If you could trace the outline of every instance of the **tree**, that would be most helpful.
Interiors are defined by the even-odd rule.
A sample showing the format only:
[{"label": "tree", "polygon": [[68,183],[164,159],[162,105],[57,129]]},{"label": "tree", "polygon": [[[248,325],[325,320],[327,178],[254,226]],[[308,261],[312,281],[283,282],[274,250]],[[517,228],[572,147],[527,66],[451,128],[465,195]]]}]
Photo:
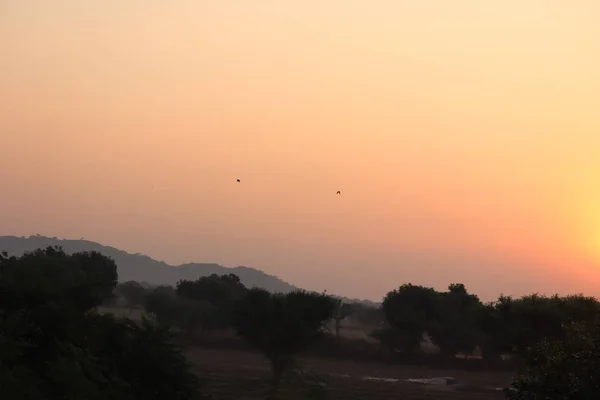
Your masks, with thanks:
[{"label": "tree", "polygon": [[166,327],[161,327],[144,318],[140,324],[127,319],[118,319],[110,315],[93,315],[91,323],[99,334],[91,347],[94,353],[98,355],[101,363],[124,385],[120,389],[119,395],[132,400],[143,399],[176,399],[185,400],[198,397],[201,382],[192,373],[185,357],[182,353],[183,348],[173,342],[174,334]]},{"label": "tree", "polygon": [[247,291],[244,297],[236,302],[232,317],[233,325],[239,335],[264,355],[270,362],[272,373],[272,393],[275,394],[280,384],[283,373],[292,365],[293,357],[322,336],[325,323],[331,319],[335,311],[337,301],[326,295],[300,291],[296,291],[286,294],[272,294],[262,289],[254,288]]},{"label": "tree", "polygon": [[535,294],[531,294],[517,299],[513,299],[503,296],[494,304],[495,312],[495,322],[488,329],[488,333],[499,350],[505,352],[512,352],[521,358],[526,356],[529,348],[545,340],[563,339],[567,333],[564,327],[570,322],[589,322],[598,314],[596,301],[579,296],[560,297],[556,295],[551,297]]},{"label": "tree", "polygon": [[451,357],[455,357],[457,353],[472,354],[481,336],[480,330],[477,325],[477,313],[482,305],[479,299],[476,295],[469,294],[463,284],[450,284],[447,292],[437,293],[437,301],[435,307],[435,316],[429,322],[427,330],[434,343],[439,347],[442,354]]},{"label": "tree", "polygon": [[381,346],[387,350],[390,354],[394,354],[396,350],[403,347],[404,343],[405,337],[399,332],[392,328],[388,324],[370,333],[370,337],[371,337],[379,341]]},{"label": "tree", "polygon": [[[211,314],[212,319],[206,318],[206,326],[212,328],[222,328],[231,326],[231,314],[235,302],[244,295],[247,289],[235,274],[220,275],[213,274],[207,277],[201,277],[195,281],[183,280],[178,283],[176,288],[177,296],[205,304],[206,310],[217,310]],[[208,305],[212,307],[206,307]]]},{"label": "tree", "polygon": [[163,286],[155,289],[146,296],[145,310],[154,316],[159,325],[167,328],[171,327],[178,328],[189,338],[195,333],[200,330],[200,334],[206,329],[214,327],[214,320],[220,320],[218,311],[210,304],[206,302],[197,301],[177,296],[176,291],[171,287]]},{"label": "tree", "polygon": [[129,281],[118,285],[117,288],[119,294],[126,300],[130,307],[141,306],[145,304],[146,297],[148,292],[139,282],[133,281]]},{"label": "tree", "polygon": [[0,289],[5,301],[4,308],[20,307],[24,305],[35,306],[47,303],[49,299],[63,306],[80,310],[86,310],[98,306],[107,298],[111,296],[117,281],[117,268],[113,260],[96,252],[85,252],[68,255],[59,247],[50,247],[26,253],[21,257],[9,257],[5,255],[2,259],[2,268],[0,272]]},{"label": "tree", "polygon": [[[416,352],[423,338],[424,334],[430,326],[431,321],[436,317],[437,295],[433,289],[409,284],[403,284],[399,289],[389,292],[385,297],[382,304],[382,310],[385,316],[388,327],[380,336],[388,341],[388,348],[392,344],[399,347],[407,353]],[[394,340],[390,340],[392,335],[395,336]]]},{"label": "tree", "polygon": [[181,315],[180,313],[178,299],[175,290],[169,286],[159,286],[147,294],[145,302],[145,309],[148,313],[153,315],[158,323],[163,326],[175,326],[180,327]]},{"label": "tree", "polygon": [[118,276],[116,263],[110,258],[98,252],[93,251],[91,252],[81,252],[75,253],[71,256],[80,267],[86,276],[86,285],[85,289],[91,293],[95,293],[97,297],[96,302],[99,305],[107,299],[111,298],[114,290],[117,284]]},{"label": "tree", "polygon": [[502,296],[495,302],[485,305],[478,310],[476,319],[482,333],[481,346],[484,357],[496,357],[503,353],[513,354],[520,358],[525,357],[529,348],[545,340],[563,339],[568,334],[565,328],[571,322],[588,323],[595,320],[600,313],[600,304],[595,298],[578,295],[572,295],[564,297],[554,296],[549,297],[536,294],[532,294],[515,299],[507,296]]},{"label": "tree", "polygon": [[56,399],[125,400],[173,398],[182,400],[194,398],[198,393],[198,380],[189,372],[189,366],[166,332],[146,321],[140,326],[128,320],[99,315],[94,310],[112,290],[116,282],[116,267],[112,261],[98,253],[77,253],[69,256],[59,248],[50,247],[25,254],[21,257],[0,256],[0,381],[4,397],[37,400],[51,398]]},{"label": "tree", "polygon": [[561,339],[544,339],[537,345],[529,349],[524,356],[524,365],[520,370],[514,383],[505,392],[509,400],[565,399],[584,400],[600,398],[600,325],[596,322],[590,326],[580,322],[565,326],[566,335]]},{"label": "tree", "polygon": [[367,326],[376,326],[378,327],[382,325],[385,319],[384,314],[381,307],[374,307],[357,303],[353,303],[352,307],[354,311],[353,314],[353,318],[360,324]]},{"label": "tree", "polygon": [[335,322],[335,335],[337,340],[341,339],[340,338],[341,325],[341,321],[347,317],[353,314],[354,310],[353,305],[345,303],[340,299],[337,302],[337,303],[333,318]]}]

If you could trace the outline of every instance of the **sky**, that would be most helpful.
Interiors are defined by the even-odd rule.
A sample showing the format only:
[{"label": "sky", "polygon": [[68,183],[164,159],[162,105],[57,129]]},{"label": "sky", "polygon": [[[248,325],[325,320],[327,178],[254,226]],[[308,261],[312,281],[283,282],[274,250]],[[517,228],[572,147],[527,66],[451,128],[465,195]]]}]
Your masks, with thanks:
[{"label": "sky", "polygon": [[600,2],[589,0],[507,0],[500,2],[473,0],[330,0],[326,1],[160,0],[0,0],[0,235],[43,235],[92,240],[175,264],[194,261],[255,267],[304,288],[379,301],[387,291],[409,282],[441,289],[457,281],[484,299],[493,301],[499,294],[556,293],[600,294],[600,29]]}]

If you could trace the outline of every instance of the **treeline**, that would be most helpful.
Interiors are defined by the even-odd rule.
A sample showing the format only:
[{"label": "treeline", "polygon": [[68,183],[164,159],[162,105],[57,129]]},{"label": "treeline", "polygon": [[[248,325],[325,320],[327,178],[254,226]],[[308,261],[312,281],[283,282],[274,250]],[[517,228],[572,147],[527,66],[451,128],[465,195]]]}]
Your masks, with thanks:
[{"label": "treeline", "polygon": [[[120,283],[116,288],[109,305],[118,306],[120,300],[128,307],[142,309],[154,316],[159,323],[177,328],[188,335],[201,339],[204,333],[232,328],[231,314],[235,303],[249,291],[235,274],[219,275],[213,274],[193,281],[185,280],[178,282],[177,287],[165,286],[152,287],[133,281]],[[351,317],[356,324],[373,327],[380,326],[384,320],[381,310],[357,302],[345,304],[335,299],[336,306],[331,317],[331,321],[338,336],[342,320]]]},{"label": "treeline", "polygon": [[[497,359],[508,356],[523,357],[528,348],[545,339],[562,338],[566,335],[565,326],[572,322],[588,323],[596,320],[600,314],[600,303],[594,298],[581,295],[559,296],[545,296],[534,294],[516,298],[501,295],[497,301],[484,303],[476,295],[469,293],[463,284],[451,284],[446,291],[440,292],[428,287],[406,284],[390,292],[384,298],[380,309],[372,308],[358,303],[346,304],[337,301],[330,320],[336,328],[331,332],[335,337],[340,335],[341,321],[349,317],[358,323],[373,327],[372,334],[389,353],[417,354],[423,350],[421,344],[426,337],[438,347],[441,355],[451,357],[477,354],[486,359]],[[171,287],[146,288],[136,282],[126,282],[117,286],[116,293],[124,298],[130,306],[140,306],[155,316],[159,323],[176,327],[188,334],[202,337],[202,333],[233,327],[231,317],[234,305],[248,290],[234,274],[219,276],[213,275],[193,281],[180,281],[175,288]]]},{"label": "treeline", "polygon": [[494,359],[503,355],[524,356],[528,348],[535,345],[545,339],[563,339],[566,334],[566,325],[573,322],[588,323],[596,321],[600,315],[600,303],[594,298],[581,295],[557,296],[545,296],[533,294],[517,298],[501,295],[497,301],[484,303],[475,295],[468,292],[463,284],[450,284],[446,292],[438,292],[431,288],[406,284],[388,293],[383,300],[382,307],[386,321],[386,327],[376,333],[390,349],[408,352],[418,351],[418,344],[425,332],[439,348],[441,353],[448,356],[454,356],[459,353],[471,354],[478,348],[484,358]]},{"label": "treeline", "polygon": [[[113,260],[96,252],[85,252],[68,255],[60,248],[49,247],[25,254],[21,257],[9,257],[5,252],[0,255],[0,390],[7,399],[157,400],[161,399],[190,400],[204,398],[202,381],[193,374],[181,347],[177,345],[171,326],[177,326],[185,332],[230,327],[250,345],[263,354],[270,363],[272,372],[271,395],[276,393],[284,373],[292,370],[294,356],[322,337],[324,325],[334,315],[338,302],[326,295],[297,291],[286,294],[273,294],[261,289],[246,289],[236,276],[211,277],[193,282],[183,281],[175,288],[161,287],[148,291],[140,285],[130,283],[117,288],[117,267]],[[99,306],[111,302],[115,292],[125,289],[132,300],[144,303],[148,311],[156,316],[156,321],[143,318],[139,322],[96,312]]]}]

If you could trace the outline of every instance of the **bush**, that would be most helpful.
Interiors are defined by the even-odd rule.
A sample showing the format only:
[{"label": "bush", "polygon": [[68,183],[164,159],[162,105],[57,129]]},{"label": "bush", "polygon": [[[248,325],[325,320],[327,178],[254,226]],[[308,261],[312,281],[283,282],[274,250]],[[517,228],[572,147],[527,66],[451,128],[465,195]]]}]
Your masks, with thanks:
[{"label": "bush", "polygon": [[520,369],[516,379],[511,388],[506,390],[507,399],[514,400],[559,399],[586,400],[600,398],[600,324],[596,323],[589,325],[581,323],[573,323],[566,326],[567,335],[561,339],[545,340],[528,350],[523,360],[524,364]]}]

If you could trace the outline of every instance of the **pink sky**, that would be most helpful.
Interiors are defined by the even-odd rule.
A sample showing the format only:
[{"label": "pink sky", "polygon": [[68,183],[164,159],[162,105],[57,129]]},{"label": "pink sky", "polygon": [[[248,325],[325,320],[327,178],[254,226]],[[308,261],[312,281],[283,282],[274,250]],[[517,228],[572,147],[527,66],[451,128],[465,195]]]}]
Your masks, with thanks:
[{"label": "pink sky", "polygon": [[5,0],[0,3],[0,211],[0,234],[36,234],[92,240],[174,263],[194,261],[256,267],[305,288],[376,300],[406,281],[441,288],[459,281],[489,301],[500,294],[585,292],[596,296],[600,281],[600,5],[595,1],[508,0],[501,2],[429,0],[229,1]]}]

